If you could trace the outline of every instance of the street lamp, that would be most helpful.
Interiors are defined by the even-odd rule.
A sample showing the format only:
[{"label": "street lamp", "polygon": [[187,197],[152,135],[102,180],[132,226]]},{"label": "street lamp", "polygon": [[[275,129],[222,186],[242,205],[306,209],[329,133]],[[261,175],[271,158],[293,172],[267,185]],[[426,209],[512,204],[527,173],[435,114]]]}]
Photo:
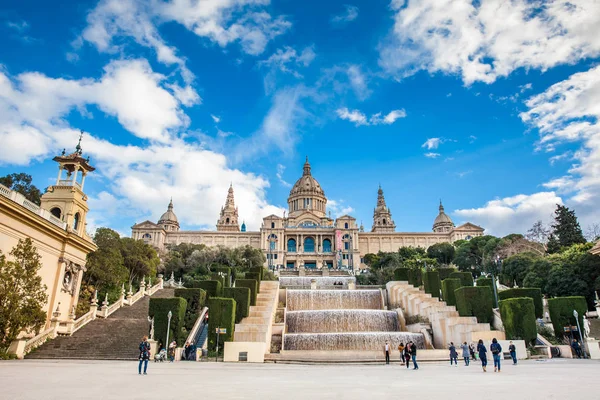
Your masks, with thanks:
[{"label": "street lamp", "polygon": [[275,269],[273,263],[273,250],[275,250],[275,248],[277,240],[277,236],[274,234],[270,234],[268,238],[269,243],[268,264],[269,269],[270,271],[272,266],[273,272]]},{"label": "street lamp", "polygon": [[584,335],[583,331],[581,330],[579,321],[578,316],[578,312],[575,310],[573,310],[573,316],[575,317],[581,341],[581,347],[583,351],[583,357],[584,359],[587,358],[586,355],[586,351]]},{"label": "street lamp", "polygon": [[167,330],[166,341],[165,345],[167,348],[168,350],[169,346],[169,340],[170,322],[172,317],[172,313],[170,310],[167,315],[168,317],[168,325]]},{"label": "street lamp", "polygon": [[[491,272],[493,283],[493,291],[495,304],[495,308],[498,308],[498,302],[497,287],[495,273],[494,268],[492,268],[492,272]],[[499,272],[500,272],[502,260],[501,260],[499,255],[497,255],[495,260],[495,264],[498,271]]]}]

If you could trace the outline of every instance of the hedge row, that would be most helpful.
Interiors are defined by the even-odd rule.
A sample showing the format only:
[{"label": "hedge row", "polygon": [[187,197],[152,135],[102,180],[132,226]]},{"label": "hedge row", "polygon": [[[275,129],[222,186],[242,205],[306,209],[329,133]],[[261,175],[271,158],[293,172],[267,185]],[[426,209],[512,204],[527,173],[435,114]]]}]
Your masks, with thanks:
[{"label": "hedge row", "polygon": [[533,299],[526,297],[512,298],[499,301],[499,307],[501,316],[507,339],[520,340],[525,340],[527,344],[531,343],[536,339],[537,335],[535,308]]},{"label": "hedge row", "polygon": [[262,280],[264,277],[264,273],[265,269],[261,266],[257,266],[255,267],[251,267],[249,270],[249,272],[254,273],[259,273],[260,275],[260,279],[258,280]]},{"label": "hedge row", "polygon": [[260,286],[261,278],[260,276],[261,274],[257,272],[246,272],[245,275],[245,279],[248,280],[253,280],[257,281],[257,294],[260,290]]},{"label": "hedge row", "polygon": [[561,338],[564,334],[564,326],[572,326],[576,327],[577,325],[573,312],[575,309],[578,313],[578,316],[580,327],[583,327],[583,315],[588,311],[585,297],[581,296],[573,296],[569,297],[562,297],[550,299],[548,301],[549,312],[556,336]]},{"label": "hedge row", "polygon": [[449,275],[450,278],[456,279],[460,279],[461,281],[461,285],[464,287],[472,287],[474,283],[472,274],[469,272],[454,272]]},{"label": "hedge row", "polygon": [[222,282],[215,280],[202,280],[198,281],[191,281],[190,284],[192,288],[200,288],[205,291],[208,298],[214,297],[218,297],[222,296]]},{"label": "hedge row", "polygon": [[227,287],[226,284],[226,280],[224,276],[220,276],[218,273],[214,273],[212,274],[211,275],[211,280],[219,282],[221,284],[221,288],[223,288]]},{"label": "hedge row", "polygon": [[250,289],[250,305],[255,306],[256,304],[257,295],[258,291],[258,281],[253,279],[240,279],[236,280],[236,287],[245,287]]},{"label": "hedge row", "polygon": [[440,279],[438,271],[423,271],[422,276],[424,288],[425,293],[429,293],[433,297],[440,298],[440,285],[441,287]]},{"label": "hedge row", "polygon": [[493,319],[493,295],[491,289],[488,287],[461,287],[455,291],[456,303],[456,307],[460,316],[475,316],[480,323],[491,323]]},{"label": "hedge row", "polygon": [[543,317],[543,303],[541,289],[537,288],[515,288],[502,291],[498,293],[499,300],[504,300],[512,298],[516,298],[527,297],[532,299],[535,307],[535,313],[536,317],[541,318]]},{"label": "hedge row", "polygon": [[411,268],[409,271],[409,283],[415,287],[420,287],[422,283],[422,270],[419,268]]},{"label": "hedge row", "polygon": [[409,268],[405,268],[399,267],[401,268],[396,268],[394,271],[394,280],[397,281],[407,281],[408,283],[409,279],[410,270]]},{"label": "hedge row", "polygon": [[455,290],[461,287],[461,283],[460,279],[452,278],[447,278],[442,281],[442,293],[443,299],[447,305],[452,306],[456,306],[456,301]]},{"label": "hedge row", "polygon": [[491,278],[483,277],[479,277],[476,281],[476,286],[480,287],[485,286],[489,286],[493,291],[493,281]]},{"label": "hedge row", "polygon": [[230,287],[233,282],[235,277],[232,274],[232,269],[228,267],[216,267],[215,269],[218,274],[220,272],[225,274],[223,281],[223,288]]},{"label": "hedge row", "polygon": [[166,348],[168,344],[166,341],[168,322],[168,312],[172,311],[172,317],[170,322],[169,337],[169,341],[175,340],[179,346],[183,346],[187,336],[187,332],[184,326],[187,305],[187,301],[182,298],[177,297],[173,298],[150,298],[149,307],[149,316],[154,318],[154,338]]},{"label": "hedge row", "polygon": [[217,297],[213,297],[208,300],[209,313],[208,344],[209,350],[216,350],[216,328],[226,329],[226,334],[221,334],[219,340],[219,347],[222,351],[224,342],[233,340],[233,336],[235,324],[236,303],[234,299]]},{"label": "hedge row", "polygon": [[448,267],[441,267],[436,269],[436,271],[438,271],[441,282],[442,281],[448,278],[449,278],[452,273],[457,272],[457,270],[456,268]]},{"label": "hedge row", "polygon": [[235,287],[231,288],[225,288],[223,292],[223,297],[227,298],[231,298],[235,300],[236,306],[235,323],[239,323],[241,320],[249,315],[249,312],[251,293],[250,289],[246,287]]},{"label": "hedge row", "polygon": [[185,329],[189,332],[193,327],[200,314],[200,313],[206,302],[206,292],[199,288],[183,288],[183,289],[174,289],[174,297],[186,299],[187,304],[184,322]]}]

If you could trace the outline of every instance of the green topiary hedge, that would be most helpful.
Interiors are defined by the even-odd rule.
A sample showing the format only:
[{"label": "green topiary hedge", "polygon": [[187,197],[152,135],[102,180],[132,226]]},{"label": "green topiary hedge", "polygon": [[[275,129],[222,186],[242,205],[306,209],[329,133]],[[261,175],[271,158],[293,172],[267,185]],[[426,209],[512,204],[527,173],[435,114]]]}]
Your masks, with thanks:
[{"label": "green topiary hedge", "polygon": [[193,288],[201,288],[206,292],[207,298],[214,297],[220,297],[222,294],[222,282],[215,280],[204,280],[200,281],[192,281],[191,284]]},{"label": "green topiary hedge", "polygon": [[476,286],[480,287],[484,286],[488,286],[489,287],[493,290],[493,281],[491,278],[483,277],[479,277],[476,281]]},{"label": "green topiary hedge", "polygon": [[250,299],[251,295],[250,289],[246,287],[236,287],[232,288],[225,288],[223,291],[223,297],[228,298],[233,298],[236,302],[236,311],[235,322],[239,323],[241,320],[249,315]]},{"label": "green topiary hedge", "polygon": [[230,287],[230,283],[233,283],[232,270],[231,268],[227,267],[216,267],[215,270],[218,274],[220,272],[225,274],[225,275],[222,282],[223,284],[223,288]]},{"label": "green topiary hedge", "polygon": [[184,323],[185,319],[187,304],[187,300],[177,297],[172,298],[150,298],[149,307],[149,316],[154,318],[154,338],[166,348],[168,345],[166,341],[168,322],[168,312],[172,311],[172,317],[170,322],[169,337],[169,341],[175,340],[179,346],[183,346],[188,333],[185,329]]},{"label": "green topiary hedge", "polygon": [[409,271],[409,283],[415,287],[420,287],[422,283],[422,270],[419,268],[411,268]]},{"label": "green topiary hedge", "polygon": [[257,281],[257,293],[260,292],[260,283],[261,281],[260,276],[261,274],[257,272],[246,272],[245,277],[246,280],[249,279]]},{"label": "green topiary hedge", "polygon": [[224,276],[221,276],[216,273],[212,273],[214,274],[211,274],[211,280],[220,282],[221,286],[221,288],[225,288],[226,286],[226,280]]},{"label": "green topiary hedge", "polygon": [[255,267],[251,267],[249,270],[249,272],[254,273],[258,273],[260,274],[260,278],[259,281],[263,279],[265,270],[266,269],[261,266],[257,266]]},{"label": "green topiary hedge", "polygon": [[399,267],[401,268],[396,268],[394,271],[394,280],[399,281],[409,281],[409,276],[410,270],[409,268],[405,268]]},{"label": "green topiary hedge", "polygon": [[537,332],[535,310],[534,301],[529,297],[521,297],[519,298],[511,298],[499,301],[499,307],[501,316],[507,339],[512,340],[525,340],[527,344],[531,343],[537,338]]},{"label": "green topiary hedge", "polygon": [[450,273],[451,274],[455,272],[458,272],[456,268],[450,267],[440,267],[435,269],[438,271],[441,282],[442,281],[450,277]]},{"label": "green topiary hedge", "polygon": [[189,332],[193,327],[206,301],[206,293],[203,289],[197,288],[183,288],[174,290],[174,297],[182,298],[186,300],[187,304],[184,322],[185,329]]},{"label": "green topiary hedge", "polygon": [[498,296],[499,300],[504,300],[512,298],[528,297],[532,299],[534,303],[535,309],[535,313],[536,317],[541,318],[543,317],[543,303],[541,289],[537,288],[514,288],[498,292]]},{"label": "green topiary hedge", "polygon": [[433,297],[440,298],[440,288],[441,284],[438,271],[423,271],[422,276],[424,288],[425,293],[429,293]]},{"label": "green topiary hedge", "polygon": [[256,304],[257,295],[258,291],[258,281],[253,279],[240,279],[236,280],[236,287],[246,287],[250,289],[250,305],[255,306]]},{"label": "green topiary hedge", "polygon": [[472,287],[474,284],[473,275],[469,272],[452,272],[449,277],[455,279],[460,279],[461,281],[461,285],[464,287]]},{"label": "green topiary hedge", "polygon": [[208,343],[209,350],[216,350],[216,328],[226,328],[226,334],[221,334],[219,341],[220,353],[224,347],[223,343],[227,341],[232,341],[234,332],[235,322],[236,304],[235,300],[230,298],[213,297],[208,300],[209,314]]},{"label": "green topiary hedge", "polygon": [[462,287],[456,290],[455,289],[456,307],[460,316],[476,316],[479,323],[491,323],[493,319],[493,297],[492,290],[488,287]]},{"label": "green topiary hedge", "polygon": [[455,306],[456,304],[455,290],[461,287],[461,283],[460,279],[452,278],[447,278],[442,281],[442,293],[443,299],[447,305],[451,306]]},{"label": "green topiary hedge", "polygon": [[583,330],[583,317],[588,310],[585,297],[581,296],[573,296],[569,297],[562,297],[550,299],[548,301],[549,312],[555,332],[556,337],[562,337],[564,334],[564,326],[572,326],[576,328],[577,324],[573,314],[574,309],[578,312],[580,325]]}]

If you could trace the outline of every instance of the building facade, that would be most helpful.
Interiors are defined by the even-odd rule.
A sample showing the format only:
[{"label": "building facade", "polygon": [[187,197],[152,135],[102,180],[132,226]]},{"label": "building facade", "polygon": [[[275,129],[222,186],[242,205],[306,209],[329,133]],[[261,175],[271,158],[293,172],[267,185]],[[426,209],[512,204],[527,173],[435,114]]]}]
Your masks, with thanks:
[{"label": "building facade", "polygon": [[282,268],[325,268],[342,267],[359,268],[364,254],[397,251],[399,247],[406,246],[426,248],[434,244],[472,238],[483,235],[484,229],[476,225],[469,223],[456,227],[441,204],[431,232],[396,232],[391,210],[386,205],[383,189],[379,187],[371,232],[365,232],[363,226],[358,226],[355,217],[346,215],[333,219],[327,211],[327,200],[324,190],[312,175],[311,166],[307,159],[303,167],[303,173],[293,186],[288,197],[288,211],[281,216],[273,215],[266,216],[259,231],[246,231],[244,223],[241,230],[238,223],[238,210],[235,206],[233,186],[229,188],[225,204],[221,210],[215,231],[181,231],[171,202],[166,213],[162,215],[158,222],[146,221],[132,226],[132,238],[140,239],[162,251],[167,250],[168,246],[183,243],[204,244],[208,246],[221,246],[236,247],[247,245],[263,250],[267,258],[266,266],[276,266]]},{"label": "building facade", "polygon": [[53,316],[59,320],[61,325],[69,323],[74,317],[74,312],[78,302],[80,286],[88,254],[97,248],[86,232],[86,218],[88,210],[87,197],[83,191],[86,174],[95,170],[84,157],[79,143],[75,152],[69,155],[63,154],[52,159],[58,163],[58,176],[55,184],[49,187],[41,198],[41,205],[37,206],[18,193],[0,184],[0,250],[10,259],[9,253],[18,243],[20,239],[30,238],[41,257],[42,268],[38,272],[42,279],[42,284],[46,286],[47,301],[44,308],[47,317],[45,328],[50,327],[50,321]]}]

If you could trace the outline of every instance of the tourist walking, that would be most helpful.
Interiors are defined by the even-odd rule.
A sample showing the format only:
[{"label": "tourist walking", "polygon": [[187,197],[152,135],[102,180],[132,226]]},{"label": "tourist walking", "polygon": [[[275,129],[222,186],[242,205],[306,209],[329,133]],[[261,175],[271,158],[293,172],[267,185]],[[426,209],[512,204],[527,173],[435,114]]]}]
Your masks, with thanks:
[{"label": "tourist walking", "polygon": [[581,347],[577,339],[574,339],[571,345],[576,354],[577,358],[580,359],[582,358],[582,352]]},{"label": "tourist walking", "polygon": [[483,371],[484,372],[486,372],[487,362],[487,350],[481,339],[480,339],[477,346],[477,351],[482,365]]},{"label": "tourist walking", "polygon": [[168,353],[170,362],[174,362],[175,357],[176,347],[177,346],[176,341],[174,341],[170,343],[168,349]]},{"label": "tourist walking", "polygon": [[405,356],[404,353],[404,349],[405,347],[402,341],[398,346],[399,355],[401,364],[404,365]]},{"label": "tourist walking", "polygon": [[516,350],[516,348],[512,341],[510,341],[509,348],[510,355],[513,361],[513,365],[516,365],[517,363]]},{"label": "tourist walking", "polygon": [[475,353],[476,347],[474,343],[472,341],[469,345],[469,350],[472,360],[476,360]]},{"label": "tourist walking", "polygon": [[386,365],[389,365],[390,357],[390,347],[388,342],[386,341],[384,349]]},{"label": "tourist walking", "polygon": [[404,350],[404,354],[407,370],[410,366],[411,352],[410,350],[411,346],[410,342],[408,342],[405,347]]},{"label": "tourist walking", "polygon": [[457,360],[458,354],[456,350],[456,348],[453,342],[451,342],[449,347],[450,355],[450,363],[451,367],[454,361],[454,365],[457,366]]},{"label": "tourist walking", "polygon": [[493,338],[492,343],[490,346],[490,349],[492,353],[494,361],[494,371],[497,372],[501,372],[501,366],[502,348],[500,344],[498,342],[496,338]]},{"label": "tourist walking", "polygon": [[466,340],[461,346],[462,352],[462,356],[464,360],[465,364],[465,366],[469,366],[470,360],[470,347],[467,343]]},{"label": "tourist walking", "polygon": [[419,369],[416,359],[417,359],[417,347],[411,340],[410,343],[410,354],[412,359],[413,365],[413,370],[415,370]]},{"label": "tourist walking", "polygon": [[144,336],[141,343],[139,345],[139,359],[138,372],[141,376],[142,372],[142,364],[144,364],[144,368],[143,373],[145,376],[147,373],[147,368],[150,357],[150,343],[147,341],[149,337]]}]

